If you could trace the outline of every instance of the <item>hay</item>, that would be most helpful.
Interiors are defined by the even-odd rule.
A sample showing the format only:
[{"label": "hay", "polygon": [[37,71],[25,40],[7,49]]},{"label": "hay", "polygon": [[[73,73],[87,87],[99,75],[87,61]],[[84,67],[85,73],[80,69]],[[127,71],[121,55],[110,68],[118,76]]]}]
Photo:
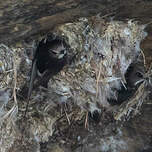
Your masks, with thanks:
[{"label": "hay", "polygon": [[[79,21],[58,26],[54,31],[57,35],[62,36],[70,47],[67,53],[68,57],[68,65],[66,65],[62,71],[50,79],[47,89],[40,87],[33,90],[29,102],[26,118],[23,118],[27,105],[25,97],[27,92],[23,90],[28,88],[29,75],[32,62],[31,59],[31,55],[27,55],[25,48],[30,50],[30,54],[33,50],[32,43],[30,48],[24,45],[20,48],[12,48],[13,54],[10,55],[11,60],[9,60],[11,65],[7,68],[1,64],[7,60],[0,60],[0,67],[3,74],[8,70],[12,75],[12,70],[14,74],[13,83],[11,82],[7,83],[1,82],[2,88],[10,86],[13,93],[13,99],[8,102],[5,115],[0,118],[7,121],[2,123],[0,132],[1,138],[1,151],[5,152],[11,147],[13,150],[13,144],[21,142],[21,145],[17,144],[19,148],[23,143],[26,145],[30,145],[29,140],[36,146],[35,151],[39,149],[39,143],[48,141],[49,137],[53,134],[56,126],[60,125],[60,129],[61,131],[71,125],[73,121],[78,121],[83,120],[85,129],[88,127],[88,114],[89,112],[93,113],[95,111],[102,112],[105,107],[110,109],[109,99],[113,99],[117,100],[117,94],[121,87],[122,86],[126,87],[126,82],[125,75],[128,68],[136,59],[142,53],[140,49],[140,43],[146,35],[144,31],[145,26],[139,25],[135,22],[129,21],[125,23],[120,21],[113,21],[107,22],[102,19],[98,18],[98,22],[95,22],[96,18],[87,19],[82,17]],[[147,88],[151,83],[151,71],[145,74],[144,79],[136,82],[136,84],[142,82],[133,97],[126,101],[118,108],[119,110],[114,115],[116,120],[120,120],[125,116],[129,118],[136,113],[144,101],[148,93]],[[1,45],[6,51],[8,47]],[[16,134],[20,137],[15,139]],[[20,90],[24,92],[20,94]]]}]

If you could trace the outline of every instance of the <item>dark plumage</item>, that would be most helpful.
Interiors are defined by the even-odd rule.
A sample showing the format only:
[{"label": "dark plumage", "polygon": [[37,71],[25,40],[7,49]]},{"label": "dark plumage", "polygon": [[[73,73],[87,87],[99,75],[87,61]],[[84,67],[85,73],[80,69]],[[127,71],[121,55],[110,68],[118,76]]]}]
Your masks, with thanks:
[{"label": "dark plumage", "polygon": [[[35,53],[32,65],[31,75],[29,88],[28,95],[28,99],[30,96],[34,85],[34,89],[40,85],[47,87],[47,84],[50,78],[51,77],[61,71],[63,67],[66,63],[66,48],[64,42],[63,44],[63,40],[55,38],[47,38],[49,39],[44,39],[40,41]],[[37,75],[38,72],[41,76],[38,79],[38,80],[35,85],[34,82],[34,81]]]},{"label": "dark plumage", "polygon": [[125,101],[130,99],[134,94],[138,88],[140,84],[142,81],[141,82],[139,81],[142,80],[143,78],[143,74],[145,73],[144,64],[140,63],[132,63],[127,70],[126,75],[125,73],[126,85],[125,83],[126,87],[125,89],[123,85],[122,85],[120,90],[117,91],[118,95],[117,93],[117,100],[113,99],[109,99],[108,101],[113,105],[118,104],[120,104]]},{"label": "dark plumage", "polygon": [[65,57],[66,51],[64,46],[61,40],[54,40],[50,42],[44,40],[40,42],[37,50],[35,56],[35,60],[37,60],[36,63],[38,69],[40,73],[44,73],[46,70],[50,70],[51,68],[51,72],[55,73],[60,71],[62,69],[63,65],[63,64],[65,61]]}]

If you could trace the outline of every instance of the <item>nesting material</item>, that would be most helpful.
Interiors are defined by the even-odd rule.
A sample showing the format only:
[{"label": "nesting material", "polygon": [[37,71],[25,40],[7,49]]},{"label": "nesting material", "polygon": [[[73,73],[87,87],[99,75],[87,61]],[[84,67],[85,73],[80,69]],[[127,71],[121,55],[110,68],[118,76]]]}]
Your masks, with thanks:
[{"label": "nesting material", "polygon": [[[141,54],[140,45],[141,40],[143,40],[146,35],[144,31],[145,26],[139,25],[135,22],[129,21],[125,23],[120,21],[112,21],[108,22],[96,17],[89,19],[83,18],[76,22],[58,26],[53,32],[57,35],[63,37],[65,41],[70,48],[67,52],[67,65],[56,75],[52,77],[49,81],[47,89],[40,87],[33,90],[31,96],[27,113],[27,123],[23,129],[29,133],[29,137],[37,147],[32,151],[38,151],[39,147],[38,142],[46,142],[52,134],[54,130],[54,124],[62,117],[66,117],[66,125],[71,123],[69,118],[70,116],[66,111],[67,105],[75,104],[79,110],[79,114],[83,115],[85,111],[93,113],[95,111],[102,112],[103,107],[109,108],[109,104],[108,100],[111,99],[117,100],[118,96],[118,91],[123,87],[127,87],[125,75],[129,66],[136,61]],[[14,52],[17,59],[17,70],[18,74],[16,78],[16,85],[14,90],[20,90],[25,86],[26,88],[29,77],[31,63],[31,59],[28,55],[24,55],[23,50],[25,49],[19,49]],[[10,128],[11,131],[20,126],[18,125],[14,119],[8,119],[1,126],[0,136],[1,134],[0,145],[3,152],[7,151],[11,147],[13,150],[13,144],[21,140],[14,138],[18,131],[20,135],[23,134],[23,143],[29,143],[25,133],[19,130],[5,134],[6,130],[5,128]],[[19,92],[17,97],[19,108],[17,119],[23,119],[24,114],[27,101]],[[137,91],[136,95],[141,90],[142,94],[137,99],[133,105],[136,105],[136,101],[143,97],[143,101],[146,95],[145,93],[147,85],[151,81],[149,78],[148,81],[137,80],[137,82],[148,82],[148,83],[142,83]],[[11,63],[9,68],[5,68],[10,71],[13,67],[12,60],[7,60]],[[123,112],[126,105],[122,109],[120,113],[126,114],[127,112]],[[127,103],[132,107],[131,100]],[[122,115],[118,116],[116,116],[117,121]],[[4,72],[3,68],[1,63],[1,71]],[[8,145],[3,144],[6,140]],[[7,86],[5,84],[1,87]],[[147,80],[145,76],[145,80]]]},{"label": "nesting material", "polygon": [[10,86],[12,81],[13,73],[13,53],[11,49],[5,45],[4,44],[0,44],[0,88],[4,88]]},{"label": "nesting material", "polygon": [[141,83],[139,87],[133,96],[128,100],[121,104],[119,108],[118,107],[117,112],[115,112],[114,116],[115,120],[123,120],[128,119],[128,120],[132,117],[136,115],[138,113],[139,113],[141,106],[146,99],[152,92],[151,90],[152,88],[152,63],[151,66],[147,72],[148,73],[143,74],[143,78],[136,82],[136,84]]},{"label": "nesting material", "polygon": [[16,84],[17,74],[15,62],[14,58],[14,52],[10,48],[3,44],[0,44],[0,63],[1,61],[0,72],[0,151],[4,152],[9,150],[9,148],[13,145],[16,135],[17,135],[15,122],[17,118],[16,115],[18,111],[18,108],[16,96]]},{"label": "nesting material", "polygon": [[[16,124],[15,124],[17,117],[16,118],[18,108],[15,102],[12,103],[11,98],[11,89],[5,88],[0,90],[0,152],[7,152],[14,143],[16,137],[18,137],[18,133],[16,129]],[[7,107],[9,104],[9,108]]]},{"label": "nesting material", "polygon": [[54,124],[56,120],[55,117],[47,116],[45,115],[44,117],[43,114],[41,114],[39,119],[35,118],[37,117],[33,117],[32,121],[31,119],[31,130],[33,134],[36,141],[39,142],[43,142],[48,141],[50,136],[52,136],[54,130],[53,129],[53,124]]},{"label": "nesting material", "polygon": [[5,113],[4,107],[5,107],[10,99],[10,89],[1,89],[0,92],[0,117],[2,117]]},{"label": "nesting material", "polygon": [[[126,87],[126,83],[125,74],[127,70],[131,63],[138,62],[142,62],[137,60],[140,55],[140,44],[141,40],[147,35],[144,31],[145,26],[139,25],[135,22],[129,21],[125,23],[120,21],[116,21],[106,22],[101,19],[97,18],[93,18],[89,20],[87,19],[81,19],[79,22],[66,24],[58,27],[57,31],[64,36],[70,46],[72,50],[69,50],[76,56],[73,62],[73,64],[64,70],[64,74],[62,73],[54,78],[52,83],[50,80],[50,90],[54,90],[60,96],[61,96],[59,101],[63,100],[63,95],[67,100],[71,97],[66,97],[62,94],[60,94],[58,88],[62,88],[57,84],[64,83],[64,89],[67,90],[65,94],[71,94],[71,96],[76,103],[84,109],[88,109],[89,111],[100,110],[100,109],[97,105],[104,107],[109,107],[108,99],[112,99],[117,100],[117,94],[118,90],[120,90],[122,86]],[[91,24],[95,22],[97,24]],[[60,83],[56,82],[60,80]],[[56,85],[53,89],[52,87]]]},{"label": "nesting material", "polygon": [[7,152],[12,145],[14,144],[15,136],[17,136],[16,132],[14,130],[14,126],[12,121],[8,120],[7,120],[1,125],[0,126],[0,152]]}]

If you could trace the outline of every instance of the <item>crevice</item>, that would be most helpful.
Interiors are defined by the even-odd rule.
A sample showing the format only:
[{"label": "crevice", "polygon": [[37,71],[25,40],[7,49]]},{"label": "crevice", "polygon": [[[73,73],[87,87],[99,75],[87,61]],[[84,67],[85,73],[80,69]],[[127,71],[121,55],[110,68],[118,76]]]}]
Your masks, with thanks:
[{"label": "crevice", "polygon": [[129,100],[134,94],[138,88],[141,83],[142,82],[138,83],[137,82],[143,78],[144,72],[145,72],[144,67],[142,63],[131,63],[126,72],[125,77],[126,81],[125,88],[122,84],[120,90],[117,90],[117,100],[113,99],[109,99],[108,102],[112,105],[119,105],[123,103],[125,101]]}]

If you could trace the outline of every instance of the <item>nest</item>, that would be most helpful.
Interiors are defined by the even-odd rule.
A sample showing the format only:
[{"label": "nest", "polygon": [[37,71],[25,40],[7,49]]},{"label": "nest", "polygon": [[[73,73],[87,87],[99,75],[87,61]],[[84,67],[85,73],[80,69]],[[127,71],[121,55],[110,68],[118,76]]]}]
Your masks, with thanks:
[{"label": "nest", "polygon": [[[38,143],[48,141],[49,138],[53,133],[55,129],[55,125],[59,122],[64,126],[71,123],[71,118],[74,117],[75,121],[83,119],[86,115],[85,126],[87,125],[87,118],[89,111],[92,116],[94,112],[102,113],[104,108],[105,109],[112,111],[113,115],[116,120],[128,119],[136,114],[149,93],[149,88],[151,88],[151,76],[152,72],[150,67],[146,72],[144,55],[140,47],[140,42],[145,38],[146,34],[144,31],[145,26],[141,25],[133,21],[129,21],[125,23],[120,21],[112,21],[108,22],[98,17],[93,17],[88,19],[82,18],[77,22],[64,24],[57,27],[53,32],[64,40],[68,47],[67,52],[67,63],[61,71],[50,79],[48,83],[48,88],[44,88],[41,86],[33,90],[29,103],[28,110],[25,117],[25,113],[27,101],[25,97],[27,90],[30,77],[29,73],[32,63],[32,51],[36,46],[29,44],[29,48],[23,44],[22,48],[14,48],[10,49],[6,46],[2,44],[0,49],[8,51],[8,57],[11,59],[1,59],[1,71],[7,79],[6,72],[12,69],[13,82],[8,81],[7,85],[0,86],[2,88],[7,87],[11,89],[12,95],[8,94],[10,98],[5,104],[1,118],[3,120],[8,120],[1,123],[1,151],[5,152],[13,148],[13,144],[19,142],[32,148],[29,142],[30,140],[35,146],[34,151],[40,148]],[[139,77],[131,82],[128,80],[127,73],[132,64],[141,65],[143,70],[145,67],[145,71],[137,71],[142,74],[142,77]],[[132,90],[132,86],[134,92],[131,97],[127,98],[120,102],[120,106],[117,106],[117,110],[114,109],[110,101],[114,101],[116,105],[119,98],[119,92],[121,92],[122,88],[126,91],[130,89]],[[3,78],[3,83],[1,79],[1,84],[6,84]],[[4,133],[8,127],[8,133],[4,134]],[[2,144],[8,139],[7,144]],[[19,137],[15,138],[16,133]],[[21,145],[17,144],[15,145],[19,147]],[[6,61],[10,63],[5,64]],[[27,137],[30,139],[28,142]]]}]

